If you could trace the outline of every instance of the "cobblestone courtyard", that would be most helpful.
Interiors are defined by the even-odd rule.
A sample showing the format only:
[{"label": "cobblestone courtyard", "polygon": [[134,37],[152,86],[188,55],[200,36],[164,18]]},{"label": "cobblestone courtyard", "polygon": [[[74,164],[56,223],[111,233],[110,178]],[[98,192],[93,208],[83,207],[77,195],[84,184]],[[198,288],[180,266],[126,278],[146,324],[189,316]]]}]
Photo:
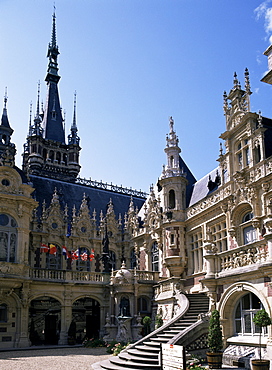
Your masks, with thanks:
[{"label": "cobblestone courtyard", "polygon": [[67,348],[40,349],[13,351],[0,352],[0,370],[43,370],[47,369],[58,370],[83,370],[92,369],[91,365],[96,362],[101,361],[108,358],[110,355],[106,353],[106,348],[94,348],[72,347]]}]

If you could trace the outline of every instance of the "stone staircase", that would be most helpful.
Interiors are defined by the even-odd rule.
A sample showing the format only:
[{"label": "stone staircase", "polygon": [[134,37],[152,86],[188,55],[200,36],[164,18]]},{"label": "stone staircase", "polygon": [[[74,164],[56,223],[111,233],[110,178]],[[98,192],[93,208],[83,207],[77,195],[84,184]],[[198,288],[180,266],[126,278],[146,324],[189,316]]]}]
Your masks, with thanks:
[{"label": "stone staircase", "polygon": [[209,307],[209,300],[207,296],[203,294],[187,294],[188,309],[175,317],[164,325],[139,341],[131,345],[124,350],[117,356],[113,356],[109,359],[92,365],[94,370],[121,370],[128,369],[151,370],[160,370],[161,368],[159,364],[160,346],[162,343],[183,344],[182,336],[193,341],[194,335],[188,333],[193,332],[196,336],[200,331],[195,329],[201,326],[202,320],[199,320],[199,315],[208,313]]}]

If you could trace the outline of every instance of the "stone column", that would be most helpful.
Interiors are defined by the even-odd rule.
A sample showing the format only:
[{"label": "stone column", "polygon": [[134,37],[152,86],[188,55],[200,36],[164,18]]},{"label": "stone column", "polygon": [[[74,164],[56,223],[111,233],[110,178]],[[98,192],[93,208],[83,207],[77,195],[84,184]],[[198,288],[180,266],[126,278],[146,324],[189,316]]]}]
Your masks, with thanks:
[{"label": "stone column", "polygon": [[58,344],[61,345],[67,344],[68,338],[68,332],[70,324],[72,321],[72,315],[71,288],[69,287],[70,288],[66,288],[66,290],[64,293],[64,303],[62,307],[61,308],[61,327],[60,336]]}]

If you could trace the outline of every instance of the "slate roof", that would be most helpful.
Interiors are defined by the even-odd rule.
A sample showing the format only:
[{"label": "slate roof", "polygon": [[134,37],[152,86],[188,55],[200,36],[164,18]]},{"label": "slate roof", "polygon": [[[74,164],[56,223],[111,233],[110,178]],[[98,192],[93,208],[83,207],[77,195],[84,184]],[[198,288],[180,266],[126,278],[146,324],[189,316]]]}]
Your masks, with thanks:
[{"label": "slate roof", "polygon": [[[57,189],[57,193],[59,197],[60,205],[63,210],[67,203],[70,218],[74,204],[78,213],[84,194],[85,193],[91,216],[95,208],[98,222],[99,220],[100,211],[102,210],[105,216],[111,198],[114,210],[117,219],[121,213],[123,221],[124,213],[128,212],[131,196],[126,194],[122,194],[107,190],[99,189],[90,186],[61,181],[43,177],[31,175],[30,179],[35,189],[33,196],[39,203],[38,217],[41,213],[42,202],[45,200],[47,208],[50,205],[54,191]],[[138,198],[140,197],[132,196],[134,207],[140,209],[146,199]]]},{"label": "slate roof", "polygon": [[188,184],[186,187],[186,208],[189,205],[193,189],[193,186],[196,182],[196,180],[189,168],[181,157],[179,157],[179,165],[180,169],[184,169],[183,170],[186,174],[186,179],[188,180]]},{"label": "slate roof", "polygon": [[208,185],[210,179],[214,182],[216,177],[219,170],[219,167],[216,168],[194,184],[192,190],[192,195],[190,200],[189,207],[195,204],[207,196],[212,192],[218,188],[216,185],[213,189],[214,190],[209,190]]}]

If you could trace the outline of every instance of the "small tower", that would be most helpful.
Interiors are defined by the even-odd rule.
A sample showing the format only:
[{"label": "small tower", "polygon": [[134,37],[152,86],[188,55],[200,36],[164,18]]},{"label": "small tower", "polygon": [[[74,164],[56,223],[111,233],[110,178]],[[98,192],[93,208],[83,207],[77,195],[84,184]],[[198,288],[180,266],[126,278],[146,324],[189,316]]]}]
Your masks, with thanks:
[{"label": "small tower", "polygon": [[4,101],[4,106],[0,124],[0,165],[4,165],[13,167],[14,165],[15,156],[16,152],[15,144],[11,143],[11,138],[13,131],[13,130],[10,126],[7,113],[7,91],[5,92]]},{"label": "small tower", "polygon": [[170,117],[169,122],[169,126],[170,128],[169,133],[166,137],[166,147],[164,150],[166,154],[167,158],[167,166],[163,167],[163,171],[161,177],[159,181],[160,188],[162,192],[162,204],[164,212],[171,213],[175,219],[180,219],[181,216],[180,211],[184,210],[186,206],[186,186],[188,182],[186,178],[186,174],[181,166],[181,161],[180,154],[181,150],[178,145],[179,141],[177,136],[174,130],[174,121],[172,117]]},{"label": "small tower", "polygon": [[56,38],[56,17],[54,12],[53,19],[51,41],[49,44],[47,56],[49,61],[45,80],[47,84],[47,96],[44,110],[40,111],[39,101],[40,99],[40,84],[38,88],[37,109],[33,124],[30,117],[29,133],[26,144],[24,145],[23,162],[23,169],[26,173],[41,176],[53,178],[65,181],[74,181],[78,175],[80,170],[79,159],[79,153],[81,149],[79,145],[79,139],[77,132],[75,113],[75,99],[74,102],[74,117],[71,129],[71,133],[68,138],[68,144],[65,143],[65,139],[64,120],[62,114],[58,89],[58,83],[60,79],[58,72],[58,59],[59,51]]}]

